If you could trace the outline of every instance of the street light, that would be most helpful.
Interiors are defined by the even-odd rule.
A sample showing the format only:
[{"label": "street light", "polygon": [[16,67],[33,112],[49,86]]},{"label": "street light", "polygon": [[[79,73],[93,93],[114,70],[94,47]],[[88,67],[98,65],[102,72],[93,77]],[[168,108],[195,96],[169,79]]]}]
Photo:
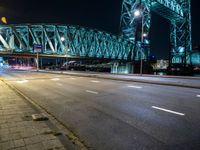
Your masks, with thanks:
[{"label": "street light", "polygon": [[147,33],[144,33],[144,27],[143,29],[144,20],[144,16],[143,12],[139,9],[137,9],[136,11],[135,9],[134,16],[137,17],[141,17],[142,21],[142,25],[141,40],[140,55],[140,75],[142,75],[143,71],[142,72],[143,68],[142,53],[142,45],[144,41],[144,37],[147,37]]},{"label": "street light", "polygon": [[[68,52],[66,47],[64,45],[64,49],[66,58],[66,62],[64,63],[66,67],[66,71],[67,69],[67,54]],[[62,36],[60,39],[62,42],[65,42],[65,37]]]},{"label": "street light", "polygon": [[61,37],[61,41],[64,42],[65,40],[65,38],[63,37]]},{"label": "street light", "polygon": [[134,16],[137,17],[141,16],[141,11],[140,10],[136,10],[134,13]]}]

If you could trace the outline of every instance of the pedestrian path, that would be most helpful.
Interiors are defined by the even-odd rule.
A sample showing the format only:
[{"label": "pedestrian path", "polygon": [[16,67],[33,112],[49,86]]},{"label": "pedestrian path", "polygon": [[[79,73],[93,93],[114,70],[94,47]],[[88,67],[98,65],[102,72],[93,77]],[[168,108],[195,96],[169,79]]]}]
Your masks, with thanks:
[{"label": "pedestrian path", "polygon": [[36,109],[35,109],[33,105],[25,100],[6,84],[2,81],[0,79],[0,150],[54,150],[54,149],[58,150],[62,150],[66,149],[65,147],[58,136],[53,133],[52,127],[50,127],[47,120],[34,121],[32,117],[33,114],[36,114],[41,113]]}]

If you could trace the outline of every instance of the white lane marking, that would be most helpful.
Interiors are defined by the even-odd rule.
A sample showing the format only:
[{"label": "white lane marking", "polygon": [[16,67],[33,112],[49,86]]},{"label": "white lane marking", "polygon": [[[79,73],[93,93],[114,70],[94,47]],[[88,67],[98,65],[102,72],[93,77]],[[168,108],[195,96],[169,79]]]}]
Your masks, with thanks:
[{"label": "white lane marking", "polygon": [[64,86],[60,83],[57,83],[58,86]]},{"label": "white lane marking", "polygon": [[132,88],[141,89],[143,87],[137,86],[129,85],[128,87]]},{"label": "white lane marking", "polygon": [[22,80],[20,81],[16,81],[16,82],[21,84],[26,83],[29,81],[27,80]]},{"label": "white lane marking", "polygon": [[200,98],[200,95],[198,95],[196,96]]},{"label": "white lane marking", "polygon": [[50,80],[54,81],[59,81],[61,79],[57,78],[54,78]]},{"label": "white lane marking", "polygon": [[98,94],[99,93],[94,91],[88,90],[86,90],[86,92],[94,94]]},{"label": "white lane marking", "polygon": [[100,83],[100,81],[95,80],[91,80],[91,82],[96,83]]},{"label": "white lane marking", "polygon": [[70,78],[68,79],[77,80],[74,78]]},{"label": "white lane marking", "polygon": [[185,114],[178,112],[166,109],[160,107],[152,106],[152,108],[159,110],[160,110],[171,113],[182,116],[185,116]]}]

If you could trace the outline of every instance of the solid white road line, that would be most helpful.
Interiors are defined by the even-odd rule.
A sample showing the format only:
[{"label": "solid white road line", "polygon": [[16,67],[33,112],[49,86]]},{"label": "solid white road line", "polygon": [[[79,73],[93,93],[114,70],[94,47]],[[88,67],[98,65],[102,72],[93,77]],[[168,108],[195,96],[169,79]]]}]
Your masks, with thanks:
[{"label": "solid white road line", "polygon": [[137,86],[129,85],[128,87],[132,88],[141,89],[143,87]]},{"label": "solid white road line", "polygon": [[177,112],[170,110],[159,107],[153,106],[151,107],[158,110],[160,110],[171,113],[182,116],[185,116],[185,114]]},{"label": "solid white road line", "polygon": [[198,95],[196,96],[200,98],[200,95]]},{"label": "solid white road line", "polygon": [[86,92],[94,94],[98,94],[99,93],[94,91],[88,90],[86,90]]},{"label": "solid white road line", "polygon": [[91,80],[91,82],[96,83],[100,83],[100,81],[95,80]]}]

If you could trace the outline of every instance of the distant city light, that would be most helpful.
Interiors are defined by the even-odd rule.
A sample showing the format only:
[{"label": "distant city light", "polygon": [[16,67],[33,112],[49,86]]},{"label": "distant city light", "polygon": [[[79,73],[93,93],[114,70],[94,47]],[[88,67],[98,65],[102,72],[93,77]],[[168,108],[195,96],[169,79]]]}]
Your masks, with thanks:
[{"label": "distant city light", "polygon": [[7,20],[6,17],[2,17],[1,20],[3,24],[7,24]]}]

